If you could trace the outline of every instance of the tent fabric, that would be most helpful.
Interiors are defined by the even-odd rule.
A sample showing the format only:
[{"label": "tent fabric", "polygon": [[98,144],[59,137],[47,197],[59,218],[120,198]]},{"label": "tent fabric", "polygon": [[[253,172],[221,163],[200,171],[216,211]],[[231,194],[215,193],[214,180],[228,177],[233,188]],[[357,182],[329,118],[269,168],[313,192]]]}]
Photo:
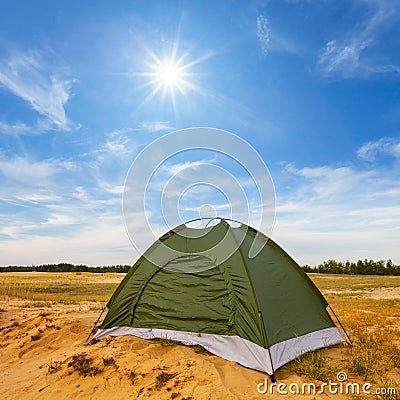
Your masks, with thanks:
[{"label": "tent fabric", "polygon": [[210,352],[248,367],[273,374],[274,370],[305,352],[345,341],[327,311],[328,303],[311,280],[288,254],[274,242],[256,230],[243,224],[238,227],[231,227],[226,220],[222,220],[213,227],[194,229],[182,224],[156,241],[134,265],[117,288],[107,304],[108,312],[94,339],[100,339],[108,335],[114,336],[130,334],[145,338],[161,337],[204,346]]}]

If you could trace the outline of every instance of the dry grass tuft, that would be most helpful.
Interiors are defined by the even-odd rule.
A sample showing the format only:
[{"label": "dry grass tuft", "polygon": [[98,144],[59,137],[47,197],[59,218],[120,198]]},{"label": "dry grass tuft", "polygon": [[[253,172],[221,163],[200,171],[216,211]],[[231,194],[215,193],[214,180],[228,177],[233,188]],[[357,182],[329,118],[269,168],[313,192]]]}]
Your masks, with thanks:
[{"label": "dry grass tuft", "polygon": [[68,362],[68,367],[72,367],[73,371],[76,371],[81,375],[85,377],[89,375],[90,376],[94,376],[103,371],[102,369],[97,366],[93,366],[93,360],[90,356],[89,358],[86,353],[82,353],[75,355],[72,357],[72,361]]},{"label": "dry grass tuft", "polygon": [[135,383],[136,373],[134,371],[130,371],[128,374],[128,377],[132,384],[133,386]]},{"label": "dry grass tuft", "polygon": [[156,383],[155,387],[158,389],[159,389],[163,386],[170,380],[174,378],[177,374],[178,373],[171,373],[161,372],[156,378]]},{"label": "dry grass tuft", "polygon": [[109,357],[107,358],[103,358],[103,365],[106,366],[116,366],[116,363],[114,358],[113,357]]},{"label": "dry grass tuft", "polygon": [[60,361],[50,361],[49,365],[48,363],[47,366],[48,367],[47,369],[48,373],[54,373],[60,370],[62,366],[63,363]]}]

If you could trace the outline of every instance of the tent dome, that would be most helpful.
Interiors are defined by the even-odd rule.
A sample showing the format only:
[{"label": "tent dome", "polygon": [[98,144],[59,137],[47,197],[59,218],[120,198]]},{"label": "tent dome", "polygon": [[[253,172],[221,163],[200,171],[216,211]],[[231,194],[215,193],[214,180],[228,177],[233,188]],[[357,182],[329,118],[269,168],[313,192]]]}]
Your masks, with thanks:
[{"label": "tent dome", "polygon": [[119,285],[107,304],[108,312],[93,339],[129,334],[145,338],[166,338],[182,342],[189,345],[201,345],[212,353],[245,366],[273,375],[275,370],[303,353],[345,341],[327,311],[328,303],[315,285],[294,260],[272,240],[247,225],[232,226],[224,218],[218,223],[209,227],[195,229],[183,224],[159,238],[137,261]]}]

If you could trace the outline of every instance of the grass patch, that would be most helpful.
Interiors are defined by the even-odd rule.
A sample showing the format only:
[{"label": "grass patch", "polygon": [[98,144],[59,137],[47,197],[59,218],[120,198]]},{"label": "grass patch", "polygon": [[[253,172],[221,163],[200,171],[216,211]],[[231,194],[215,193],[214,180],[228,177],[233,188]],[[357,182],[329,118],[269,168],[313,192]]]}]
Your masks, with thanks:
[{"label": "grass patch", "polygon": [[173,346],[182,345],[182,343],[178,341],[170,340],[172,339],[162,338],[153,338],[155,339],[151,339],[151,342],[156,344],[160,344],[162,346]]},{"label": "grass patch", "polygon": [[44,307],[48,308],[52,306],[55,303],[51,301],[30,301],[32,302],[27,302],[22,305],[21,307],[24,308],[40,308]]},{"label": "grass patch", "polygon": [[108,301],[114,291],[125,275],[126,274],[114,273],[93,274],[89,273],[51,273],[42,272],[38,273],[0,273],[0,296],[29,300],[33,303],[40,302],[55,302],[67,304],[76,304],[82,301],[87,301],[104,302]]},{"label": "grass patch", "polygon": [[[155,339],[151,339],[151,342],[156,344],[160,344],[162,346],[185,346],[179,341],[175,341],[170,339],[164,338],[153,338]],[[201,345],[193,345],[189,347],[197,354],[210,355],[214,355],[211,353]]]},{"label": "grass patch", "polygon": [[327,361],[327,357],[326,350],[322,349],[305,353],[300,356],[287,365],[285,368],[292,372],[293,372],[300,376],[306,376],[315,380],[326,381],[333,375],[333,371],[329,365]]},{"label": "grass patch", "polygon": [[372,351],[366,351],[360,352],[360,350],[356,348],[351,348],[348,353],[349,357],[349,366],[348,368],[349,372],[354,373],[358,375],[366,380],[370,378],[373,372],[376,360]]},{"label": "grass patch", "polygon": [[400,351],[399,347],[400,337],[400,327],[399,323],[400,311],[400,298],[395,296],[391,298],[369,298],[364,296],[362,292],[355,295],[352,290],[364,290],[366,294],[373,290],[383,288],[400,288],[400,277],[370,276],[338,276],[315,274],[310,274],[310,278],[314,281],[323,294],[325,290],[343,290],[340,294],[332,294],[328,293],[325,297],[332,306],[352,340],[354,347],[343,346],[342,352],[342,359],[340,363],[340,369],[358,377],[363,380],[373,383],[379,382],[382,376],[389,376],[399,368],[400,360]]},{"label": "grass patch", "polygon": [[198,345],[193,345],[195,346],[191,346],[195,353],[200,354],[209,355],[213,355],[209,351],[202,346]]},{"label": "grass patch", "polygon": [[347,291],[368,290],[382,288],[400,287],[400,276],[390,276],[368,275],[343,275],[317,274],[313,273],[308,275],[321,291],[328,290],[343,290]]}]

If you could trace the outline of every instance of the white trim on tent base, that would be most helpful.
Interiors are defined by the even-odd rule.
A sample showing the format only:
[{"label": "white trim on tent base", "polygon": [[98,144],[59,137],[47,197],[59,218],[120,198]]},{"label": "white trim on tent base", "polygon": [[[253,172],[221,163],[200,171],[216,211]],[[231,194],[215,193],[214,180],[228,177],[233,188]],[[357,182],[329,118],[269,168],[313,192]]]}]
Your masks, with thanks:
[{"label": "white trim on tent base", "polygon": [[280,342],[271,346],[270,350],[274,368],[275,370],[304,353],[314,350],[345,342],[344,338],[336,326],[316,331]]},{"label": "white trim on tent base", "polygon": [[268,350],[248,340],[235,336],[177,331],[162,329],[154,329],[127,327],[124,326],[105,329],[99,329],[92,339],[99,340],[109,336],[133,335],[146,339],[163,338],[181,342],[187,345],[201,345],[210,352],[230,361],[234,361],[246,367],[264,372],[272,376],[273,371],[302,354],[306,352],[340,343],[345,341],[339,330],[335,327],[328,328],[313,332],[278,343],[271,346],[270,351],[273,362],[273,369]]}]

